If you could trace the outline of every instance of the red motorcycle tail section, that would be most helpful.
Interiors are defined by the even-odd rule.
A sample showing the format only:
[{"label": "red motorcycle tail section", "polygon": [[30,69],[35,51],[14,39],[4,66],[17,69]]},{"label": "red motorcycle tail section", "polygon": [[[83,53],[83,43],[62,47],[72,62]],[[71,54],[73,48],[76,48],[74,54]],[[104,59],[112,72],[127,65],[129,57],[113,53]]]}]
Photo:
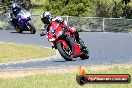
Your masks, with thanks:
[{"label": "red motorcycle tail section", "polygon": [[73,55],[75,58],[83,54],[84,54],[80,49],[79,45],[77,45],[77,44],[74,40],[74,50],[73,54],[75,55]]},{"label": "red motorcycle tail section", "polygon": [[68,49],[69,47],[67,44],[64,40],[59,40],[55,43],[62,43],[65,49]]}]

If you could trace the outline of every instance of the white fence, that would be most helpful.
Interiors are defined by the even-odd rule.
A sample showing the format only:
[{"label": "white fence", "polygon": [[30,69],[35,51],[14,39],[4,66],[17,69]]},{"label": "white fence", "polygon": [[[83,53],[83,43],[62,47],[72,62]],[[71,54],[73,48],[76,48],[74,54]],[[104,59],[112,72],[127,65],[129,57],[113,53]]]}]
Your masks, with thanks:
[{"label": "white fence", "polygon": [[[112,32],[110,31],[119,32],[132,32],[132,19],[116,18],[109,18],[93,17],[80,17],[64,16],[60,16],[64,19],[68,21],[68,25],[76,27],[78,30],[79,31],[92,31],[92,32],[96,31],[101,32],[105,31]],[[45,25],[41,22],[40,15],[32,15],[33,21],[36,25],[37,28],[39,29],[43,29],[43,25]]]},{"label": "white fence", "polygon": [[[132,19],[116,18],[109,18],[93,17],[80,17],[64,16],[60,16],[64,19],[68,21],[68,25],[73,26],[79,30],[77,31],[83,31],[98,32],[107,32],[105,31],[110,32],[132,32]],[[40,15],[34,14],[32,14],[32,19],[35,26],[38,30],[42,30],[44,29],[44,25],[41,20]],[[5,18],[4,16],[4,20],[6,18],[8,19],[7,15]]]}]

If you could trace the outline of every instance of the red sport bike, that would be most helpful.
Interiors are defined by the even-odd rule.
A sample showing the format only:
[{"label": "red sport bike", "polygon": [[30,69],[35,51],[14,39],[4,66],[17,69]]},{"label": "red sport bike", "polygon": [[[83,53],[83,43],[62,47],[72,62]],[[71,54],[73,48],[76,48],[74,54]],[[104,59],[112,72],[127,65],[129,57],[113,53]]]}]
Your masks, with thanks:
[{"label": "red sport bike", "polygon": [[88,53],[89,53],[87,49],[87,47],[83,48],[77,43],[74,36],[72,35],[71,35],[69,31],[68,32],[66,27],[64,27],[64,25],[57,22],[53,22],[49,25],[48,29],[49,27],[49,32],[47,33],[47,37],[49,42],[52,42],[52,48],[58,49],[58,50],[60,54],[66,61],[70,61],[74,58],[80,57],[82,60],[88,59],[89,57]]}]

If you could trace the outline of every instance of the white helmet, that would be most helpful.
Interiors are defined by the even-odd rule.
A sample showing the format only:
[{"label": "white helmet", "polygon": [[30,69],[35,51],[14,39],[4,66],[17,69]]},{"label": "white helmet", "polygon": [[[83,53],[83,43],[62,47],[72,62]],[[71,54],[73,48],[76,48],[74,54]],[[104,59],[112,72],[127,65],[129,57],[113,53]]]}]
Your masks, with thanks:
[{"label": "white helmet", "polygon": [[48,12],[45,12],[41,14],[41,19],[44,24],[50,24],[52,19],[52,15]]}]

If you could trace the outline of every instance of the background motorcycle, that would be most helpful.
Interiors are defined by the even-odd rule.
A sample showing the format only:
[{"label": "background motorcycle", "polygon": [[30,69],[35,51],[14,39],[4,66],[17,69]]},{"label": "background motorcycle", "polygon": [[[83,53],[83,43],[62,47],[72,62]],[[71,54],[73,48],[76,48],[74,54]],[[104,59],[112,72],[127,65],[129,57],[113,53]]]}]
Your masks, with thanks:
[{"label": "background motorcycle", "polygon": [[[17,21],[14,22],[14,24],[16,24],[16,25],[13,25],[16,31],[19,33],[22,33],[23,31],[30,31],[32,34],[35,34],[36,33],[36,30],[35,27],[31,21],[31,14],[24,9],[22,9],[16,16]],[[12,17],[9,15],[9,17]],[[13,23],[13,22],[12,23]]]},{"label": "background motorcycle", "polygon": [[87,59],[89,58],[88,51],[86,47],[85,48],[81,48],[76,41],[74,36],[71,35],[69,31],[66,30],[63,25],[57,22],[52,22],[50,25],[48,34],[47,35],[48,41],[52,42],[52,46],[53,44],[52,48],[58,49],[58,50],[60,54],[66,61],[70,61],[74,58],[80,57],[82,60]]}]

